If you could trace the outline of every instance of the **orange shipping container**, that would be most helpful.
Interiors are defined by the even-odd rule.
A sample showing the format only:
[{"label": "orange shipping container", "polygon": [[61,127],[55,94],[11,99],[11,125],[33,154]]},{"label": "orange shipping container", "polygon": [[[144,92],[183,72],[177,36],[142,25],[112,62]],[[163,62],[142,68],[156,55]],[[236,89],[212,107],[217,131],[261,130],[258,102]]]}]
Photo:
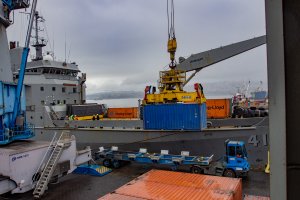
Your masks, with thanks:
[{"label": "orange shipping container", "polygon": [[156,170],[151,170],[151,171],[141,176],[111,193],[99,199],[102,200],[115,200],[119,199],[134,200],[146,199],[157,200],[189,200],[193,199],[198,200],[242,200],[242,183],[241,179],[237,179],[213,176],[168,171]]},{"label": "orange shipping container", "polygon": [[258,196],[249,195],[245,195],[244,200],[270,200],[270,197]]},{"label": "orange shipping container", "polygon": [[138,108],[136,107],[132,107],[128,108],[108,108],[108,110],[107,114],[108,118],[138,118]]},{"label": "orange shipping container", "polygon": [[220,119],[227,118],[231,117],[232,109],[231,99],[207,99],[206,103],[207,107],[207,118],[214,119]]}]

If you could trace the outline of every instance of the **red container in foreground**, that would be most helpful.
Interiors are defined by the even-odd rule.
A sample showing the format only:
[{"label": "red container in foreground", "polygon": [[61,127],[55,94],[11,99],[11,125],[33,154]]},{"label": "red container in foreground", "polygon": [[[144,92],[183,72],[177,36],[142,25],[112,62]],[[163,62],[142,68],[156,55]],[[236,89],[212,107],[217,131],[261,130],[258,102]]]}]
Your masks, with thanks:
[{"label": "red container in foreground", "polygon": [[270,197],[258,196],[249,195],[245,195],[244,200],[270,200]]},{"label": "red container in foreground", "polygon": [[111,193],[99,199],[102,200],[115,200],[119,199],[130,200],[194,200],[242,200],[242,181],[239,179],[203,175],[159,170],[151,170],[151,171],[130,182]]}]

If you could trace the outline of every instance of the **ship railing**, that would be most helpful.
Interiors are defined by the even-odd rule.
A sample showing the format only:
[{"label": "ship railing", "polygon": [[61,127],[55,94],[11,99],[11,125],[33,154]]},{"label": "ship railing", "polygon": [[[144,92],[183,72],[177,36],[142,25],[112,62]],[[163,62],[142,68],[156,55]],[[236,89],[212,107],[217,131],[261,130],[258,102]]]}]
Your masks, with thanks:
[{"label": "ship railing", "polygon": [[52,150],[54,149],[55,145],[57,142],[58,141],[57,136],[57,132],[54,132],[54,135],[47,149],[47,150],[44,155],[37,170],[36,171],[32,180],[35,182],[36,180],[37,182],[39,178],[43,168],[45,167],[45,160],[48,154],[49,155],[50,155]]},{"label": "ship railing", "polygon": [[22,126],[16,126],[10,129],[7,128],[3,130],[0,130],[0,145],[4,145],[16,140],[28,139],[33,137],[34,135],[34,125],[29,123],[26,123]]}]

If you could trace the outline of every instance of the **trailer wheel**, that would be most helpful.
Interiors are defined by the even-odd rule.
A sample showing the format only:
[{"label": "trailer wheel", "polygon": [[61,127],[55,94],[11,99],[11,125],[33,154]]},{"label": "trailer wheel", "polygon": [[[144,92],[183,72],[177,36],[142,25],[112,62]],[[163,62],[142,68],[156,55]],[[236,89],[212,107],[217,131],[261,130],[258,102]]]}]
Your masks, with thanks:
[{"label": "trailer wheel", "polygon": [[197,166],[192,166],[191,169],[191,173],[198,174],[203,174],[204,172],[205,171],[201,168]]},{"label": "trailer wheel", "polygon": [[236,176],[235,172],[234,171],[230,169],[226,169],[223,174],[224,177],[228,177],[235,178]]},{"label": "trailer wheel", "polygon": [[119,160],[115,160],[112,162],[112,166],[116,169],[117,169],[121,167],[121,162]]},{"label": "trailer wheel", "polygon": [[108,167],[108,168],[111,167],[111,163],[112,164],[110,159],[104,159],[103,162],[103,166]]}]

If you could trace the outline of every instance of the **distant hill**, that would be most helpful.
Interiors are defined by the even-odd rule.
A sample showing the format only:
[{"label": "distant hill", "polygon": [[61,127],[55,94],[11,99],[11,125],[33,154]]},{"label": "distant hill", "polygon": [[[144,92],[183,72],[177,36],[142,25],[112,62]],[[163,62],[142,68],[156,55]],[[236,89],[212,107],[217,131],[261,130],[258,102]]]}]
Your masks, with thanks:
[{"label": "distant hill", "polygon": [[136,98],[140,98],[142,99],[144,95],[144,93],[140,91],[103,91],[98,93],[87,95],[87,99],[90,100],[95,100],[112,99],[121,99]]},{"label": "distant hill", "polygon": [[[225,81],[223,82],[219,82],[203,83],[204,91],[204,95],[205,93],[206,97],[213,98],[230,98],[238,92],[246,93],[246,89],[249,83],[248,82],[250,81]],[[143,91],[103,91],[98,93],[87,95],[87,99],[90,100],[94,100],[115,99],[125,99],[136,98],[141,99],[145,96]],[[262,85],[259,81],[252,81],[249,86],[247,94],[248,96],[254,91],[258,89],[259,88],[264,89],[268,88],[266,84]],[[184,89],[186,91],[190,91],[188,92],[194,91],[194,86],[192,85],[187,85]]]}]

